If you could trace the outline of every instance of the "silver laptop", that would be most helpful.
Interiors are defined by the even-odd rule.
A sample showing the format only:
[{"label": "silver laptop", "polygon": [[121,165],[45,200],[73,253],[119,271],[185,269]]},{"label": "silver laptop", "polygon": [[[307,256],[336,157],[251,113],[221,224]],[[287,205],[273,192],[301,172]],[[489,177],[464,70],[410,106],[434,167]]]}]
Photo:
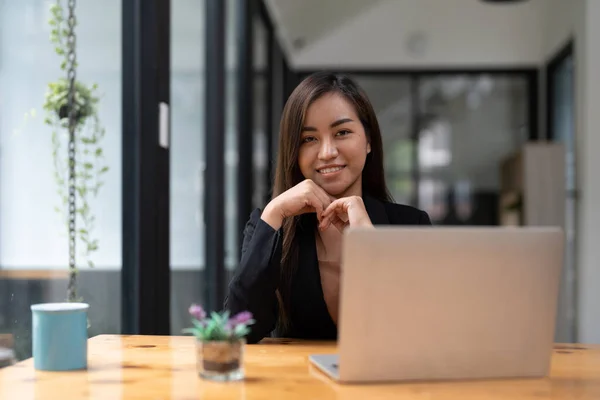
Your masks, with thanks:
[{"label": "silver laptop", "polygon": [[542,377],[548,374],[553,343],[559,284],[563,261],[563,232],[557,228],[479,228],[384,227],[373,230],[350,230],[344,234],[342,249],[342,270],[337,355],[310,355],[310,361],[329,376],[342,382],[438,380],[525,377]]}]

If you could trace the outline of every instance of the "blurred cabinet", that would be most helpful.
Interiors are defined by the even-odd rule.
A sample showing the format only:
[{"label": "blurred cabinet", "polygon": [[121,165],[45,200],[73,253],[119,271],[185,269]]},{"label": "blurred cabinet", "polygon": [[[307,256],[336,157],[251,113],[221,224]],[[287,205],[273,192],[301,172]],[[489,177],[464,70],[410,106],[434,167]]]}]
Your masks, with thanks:
[{"label": "blurred cabinet", "polygon": [[503,160],[500,167],[501,181],[501,187],[499,207],[500,225],[509,226],[557,226],[564,229],[565,223],[566,190],[565,171],[565,150],[563,144],[544,142],[532,142],[526,144],[516,153]]}]

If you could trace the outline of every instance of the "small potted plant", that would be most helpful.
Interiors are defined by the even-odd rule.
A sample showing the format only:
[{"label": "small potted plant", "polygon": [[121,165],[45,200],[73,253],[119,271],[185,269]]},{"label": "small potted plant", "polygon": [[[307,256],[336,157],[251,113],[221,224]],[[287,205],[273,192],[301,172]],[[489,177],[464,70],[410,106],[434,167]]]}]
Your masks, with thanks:
[{"label": "small potted plant", "polygon": [[250,312],[244,311],[230,318],[229,310],[220,313],[212,312],[209,317],[201,306],[194,304],[189,307],[193,327],[185,329],[182,332],[194,334],[196,341],[197,367],[198,374],[205,379],[219,381],[225,381],[240,380],[244,378],[243,361],[244,349],[246,342],[245,336],[250,332],[249,326],[255,323]]}]

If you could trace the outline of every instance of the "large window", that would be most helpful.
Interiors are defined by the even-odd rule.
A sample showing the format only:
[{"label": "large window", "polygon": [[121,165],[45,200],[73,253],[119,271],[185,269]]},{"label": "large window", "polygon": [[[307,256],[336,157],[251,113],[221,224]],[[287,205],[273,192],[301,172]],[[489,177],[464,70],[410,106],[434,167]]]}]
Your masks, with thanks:
[{"label": "large window", "polygon": [[[87,259],[79,255],[78,293],[90,306],[90,334],[134,332],[144,333],[165,332],[170,313],[170,332],[177,335],[189,323],[188,308],[191,302],[205,302],[209,294],[221,295],[217,290],[225,273],[221,264],[207,266],[206,238],[225,245],[224,267],[230,272],[238,265],[241,232],[240,205],[262,205],[269,191],[269,151],[271,127],[272,69],[273,29],[261,3],[226,0],[224,27],[215,17],[211,30],[215,34],[225,29],[225,105],[214,108],[225,113],[225,127],[207,128],[206,99],[222,93],[207,93],[207,70],[220,74],[219,62],[207,62],[206,53],[219,37],[206,37],[206,11],[219,14],[223,3],[187,0],[156,3],[162,11],[131,0],[76,3],[78,80],[87,85],[97,84],[100,97],[98,105],[99,121],[105,133],[97,154],[102,156],[106,168],[97,196],[89,199],[94,225],[77,224],[77,229],[86,229],[95,248],[90,259],[95,267],[87,267]],[[66,221],[54,208],[64,209],[54,174],[55,156],[66,166],[66,132],[59,130],[56,141],[46,121],[43,107],[48,83],[67,76],[60,68],[61,59],[49,39],[54,27],[47,23],[56,0],[0,1],[0,350],[9,347],[16,360],[31,356],[31,303],[66,301],[68,274],[68,240]],[[217,232],[207,232],[206,194],[222,185],[225,191],[225,226]],[[206,150],[215,137],[225,137],[224,181],[206,174]],[[238,194],[241,161],[251,178],[251,190]],[[166,304],[170,295],[170,307],[150,312],[144,308],[150,299],[155,305]],[[166,48],[170,56],[170,74],[165,73]],[[240,139],[250,138],[251,145],[238,146]],[[170,18],[170,32],[164,32],[166,18]],[[82,158],[90,154],[81,145]],[[245,40],[249,28],[252,40]],[[281,66],[284,56],[278,48]],[[167,175],[170,187],[164,191]],[[164,197],[168,192],[169,209]],[[170,286],[165,282],[169,272]],[[55,152],[56,142],[62,146]]]},{"label": "large window", "polygon": [[[0,2],[0,296],[0,338],[11,343],[17,359],[31,356],[31,303],[63,301],[67,298],[68,256],[68,237],[64,213],[66,209],[58,192],[59,184],[54,174],[56,159],[64,166],[67,155],[65,129],[57,129],[56,143],[53,139],[53,130],[45,121],[46,115],[43,106],[48,84],[67,76],[60,68],[61,59],[49,39],[53,27],[48,23],[54,1],[21,0]],[[97,241],[97,249],[88,256],[95,266],[91,268],[87,266],[88,257],[81,255],[85,245],[81,240],[77,240],[78,295],[90,305],[90,335],[120,332],[121,206],[121,2],[114,0],[100,2],[78,2],[76,8],[77,22],[77,79],[87,86],[97,83],[99,123],[106,133],[99,143],[103,166],[109,169],[100,176],[102,184],[96,196],[88,194],[89,211],[87,222],[78,217],[76,228],[89,230],[89,241]],[[90,135],[95,132],[92,123],[86,123],[79,135]],[[80,162],[90,155],[81,143],[77,154]],[[84,205],[82,199],[78,197],[78,209]]]}]

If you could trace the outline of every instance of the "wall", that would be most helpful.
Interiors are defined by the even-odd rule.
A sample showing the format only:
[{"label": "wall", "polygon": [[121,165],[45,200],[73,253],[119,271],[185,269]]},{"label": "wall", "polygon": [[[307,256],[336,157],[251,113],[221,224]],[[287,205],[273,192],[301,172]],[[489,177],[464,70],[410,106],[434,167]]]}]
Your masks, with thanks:
[{"label": "wall", "polygon": [[575,32],[576,23],[576,19],[581,19],[582,15],[581,11],[584,4],[584,0],[571,0],[567,1],[561,0],[546,0],[547,4],[544,15],[543,35],[542,52],[544,60],[549,59],[565,45]]},{"label": "wall", "polygon": [[600,248],[597,241],[600,235],[600,182],[596,173],[600,168],[600,158],[598,154],[600,147],[600,135],[597,130],[600,125],[600,114],[598,110],[600,103],[600,82],[596,73],[600,70],[600,3],[596,0],[587,0],[585,9],[583,13],[585,30],[583,40],[578,39],[576,44],[582,51],[577,51],[576,57],[582,54],[581,63],[577,68],[577,90],[581,93],[578,97],[581,108],[578,113],[578,166],[580,173],[579,179],[581,192],[579,224],[580,228],[579,269],[580,294],[579,298],[580,308],[580,341],[600,343],[600,287]]},{"label": "wall", "polygon": [[[493,66],[538,65],[542,57],[545,0],[532,0],[512,5],[490,5],[477,0],[387,0],[378,2],[358,16],[339,24],[326,35],[301,50],[288,52],[295,67],[305,68],[342,65],[346,68],[359,67],[411,67],[416,66],[439,67],[462,66]],[[312,30],[311,19],[304,19],[307,31]],[[282,13],[272,12],[275,17]]]},{"label": "wall", "polygon": [[545,61],[549,60],[570,40],[574,40],[575,66],[575,99],[576,119],[575,126],[577,182],[578,194],[577,242],[578,322],[578,341],[583,342],[600,343],[600,314],[597,309],[600,304],[600,291],[598,286],[600,281],[600,249],[597,244],[600,233],[600,212],[597,205],[600,204],[600,183],[596,175],[600,162],[598,151],[600,147],[600,136],[597,131],[600,121],[600,115],[597,111],[600,104],[600,85],[596,72],[600,70],[600,28],[597,23],[600,19],[600,3],[596,0],[549,0],[545,15],[544,40],[543,48]]},{"label": "wall", "polygon": [[574,19],[576,78],[576,141],[579,202],[578,234],[579,240],[578,248],[579,314],[579,339],[583,342],[600,343],[600,313],[598,309],[600,302],[600,270],[599,266],[600,252],[597,241],[600,234],[600,182],[597,176],[597,171],[600,167],[598,152],[600,148],[600,136],[597,131],[600,121],[598,110],[600,103],[600,82],[597,78],[597,73],[600,69],[600,2],[593,0],[584,0],[583,6],[578,7]]}]

